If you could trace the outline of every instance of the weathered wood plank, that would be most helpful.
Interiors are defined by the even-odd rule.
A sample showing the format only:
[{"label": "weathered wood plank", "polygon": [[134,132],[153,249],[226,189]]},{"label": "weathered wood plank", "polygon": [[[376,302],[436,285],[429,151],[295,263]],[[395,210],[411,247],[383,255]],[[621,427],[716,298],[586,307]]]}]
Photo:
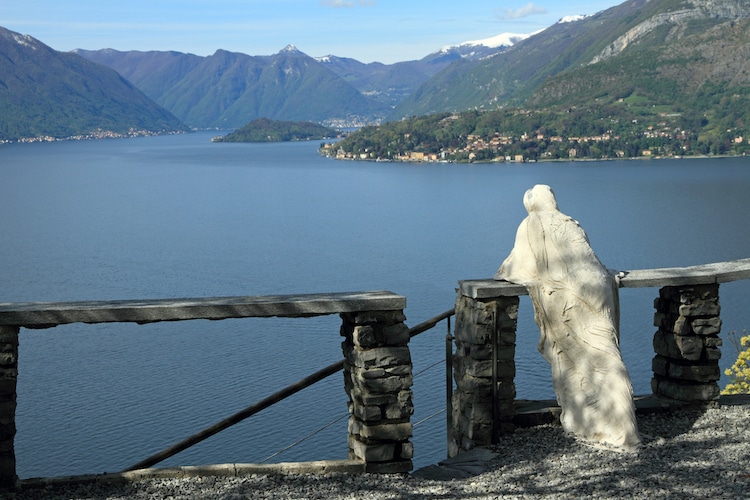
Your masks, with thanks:
[{"label": "weathered wood plank", "polygon": [[15,325],[30,328],[46,328],[62,324],[75,323],[133,322],[138,323],[200,319],[218,320],[233,318],[260,317],[303,317],[327,315],[345,312],[398,310],[406,308],[406,297],[387,291],[316,294],[174,299],[39,303],[0,303],[0,325]]},{"label": "weathered wood plank", "polygon": [[750,259],[742,259],[738,260],[678,268],[664,268],[628,271],[624,272],[624,276],[619,279],[620,287],[626,288],[704,284],[721,283],[746,279],[750,278]]}]

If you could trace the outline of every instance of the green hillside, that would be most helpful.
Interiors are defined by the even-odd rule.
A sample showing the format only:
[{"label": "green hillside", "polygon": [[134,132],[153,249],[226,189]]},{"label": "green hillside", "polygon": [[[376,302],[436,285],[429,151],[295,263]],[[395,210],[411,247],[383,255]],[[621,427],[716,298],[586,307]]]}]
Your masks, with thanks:
[{"label": "green hillside", "polygon": [[57,52],[31,37],[0,28],[0,140],[11,140],[44,136],[61,138],[82,135],[149,133],[170,132],[187,129],[176,117],[150,100],[140,91],[111,69],[91,62],[75,54]]},{"label": "green hillside", "polygon": [[[359,158],[476,161],[608,158],[749,153],[750,128],[750,3],[735,0],[629,0],[620,5],[579,21],[557,24],[495,56],[481,61],[462,61],[446,69],[397,106],[393,118],[400,118],[379,128],[365,128],[327,151],[335,150],[338,157]],[[401,121],[401,116],[419,116]]]},{"label": "green hillside", "polygon": [[744,93],[750,71],[748,20],[750,16],[750,4],[737,0],[629,0],[617,6],[576,22],[559,23],[493,57],[478,61],[467,61],[451,66],[420,87],[418,91],[398,105],[389,118],[394,119],[430,113],[473,109],[490,110],[505,107],[537,107],[551,105],[582,105],[591,103],[592,98],[611,100],[627,97],[629,90],[664,105],[680,105],[687,101],[695,103],[702,84],[730,95]]},{"label": "green hillside", "polygon": [[[703,155],[750,155],[750,127],[744,125],[746,115],[738,104],[747,100],[747,95],[716,103],[713,117],[668,112],[667,108],[650,105],[645,97],[632,95],[613,104],[596,104],[584,107],[529,109],[512,109],[433,114],[361,129],[338,143],[325,145],[321,153],[343,159],[474,162],[479,161],[526,161],[663,157],[683,157]],[[742,122],[743,126],[731,127],[726,124]]]}]

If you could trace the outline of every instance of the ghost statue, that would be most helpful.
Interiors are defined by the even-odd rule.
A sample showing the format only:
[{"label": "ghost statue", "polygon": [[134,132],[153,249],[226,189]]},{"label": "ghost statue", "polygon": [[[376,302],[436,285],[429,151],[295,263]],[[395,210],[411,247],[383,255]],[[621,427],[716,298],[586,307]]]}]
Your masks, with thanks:
[{"label": "ghost statue", "polygon": [[528,214],[518,228],[513,249],[493,278],[525,285],[532,299],[535,320],[541,333],[538,349],[551,365],[553,385],[561,411],[561,422],[565,431],[590,444],[623,451],[633,451],[639,447],[640,442],[635,415],[631,382],[619,350],[619,312],[618,287],[613,274],[604,267],[591,248],[586,234],[576,221],[559,211],[553,190],[547,185],[536,185],[525,193],[523,202]]}]

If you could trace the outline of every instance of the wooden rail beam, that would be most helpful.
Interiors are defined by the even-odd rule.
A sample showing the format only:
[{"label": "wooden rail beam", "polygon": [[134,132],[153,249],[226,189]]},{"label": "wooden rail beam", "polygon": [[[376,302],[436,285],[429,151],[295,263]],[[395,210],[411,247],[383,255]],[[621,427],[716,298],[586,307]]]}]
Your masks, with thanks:
[{"label": "wooden rail beam", "polygon": [[[620,288],[658,287],[669,286],[724,283],[739,280],[750,279],[750,258],[744,259],[678,268],[664,268],[626,271],[620,272],[616,271]],[[528,294],[524,286],[508,282],[489,279],[459,281],[459,291],[465,296],[475,299],[485,299],[506,296],[519,296]]]},{"label": "wooden rail beam", "polygon": [[34,303],[0,303],[0,325],[19,326],[27,328],[47,328],[70,323],[136,322],[140,324],[156,322],[200,319],[217,320],[233,318],[264,317],[309,317],[367,310],[373,311],[402,310],[406,307],[406,297],[387,291],[372,291],[317,294],[206,298],[74,302]]}]

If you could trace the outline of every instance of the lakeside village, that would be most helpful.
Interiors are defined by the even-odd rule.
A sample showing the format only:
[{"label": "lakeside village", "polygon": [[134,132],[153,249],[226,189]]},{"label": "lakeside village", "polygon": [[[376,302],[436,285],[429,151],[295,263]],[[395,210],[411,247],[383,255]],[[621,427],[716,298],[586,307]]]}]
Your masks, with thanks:
[{"label": "lakeside village", "polygon": [[99,129],[88,134],[77,135],[62,138],[51,136],[42,136],[22,138],[15,140],[0,140],[0,144],[21,143],[37,143],[48,142],[71,141],[80,141],[102,139],[127,138],[167,135],[184,133],[182,132],[170,132],[164,131],[158,132],[146,130],[141,130],[132,128],[123,133]]},{"label": "lakeside village", "polygon": [[600,135],[565,137],[541,133],[525,134],[518,136],[507,135],[496,132],[489,138],[469,133],[459,147],[434,148],[424,144],[416,144],[409,133],[404,134],[402,144],[411,144],[412,149],[397,146],[391,151],[384,152],[367,147],[363,150],[346,151],[339,142],[321,144],[321,154],[337,159],[353,160],[419,162],[506,162],[567,161],[579,159],[678,158],[685,156],[731,155],[743,156],[750,152],[750,139],[729,129],[720,141],[702,142],[697,137],[684,130],[674,130],[665,123],[661,123],[656,126],[650,126],[635,136],[622,137],[609,131]]}]

